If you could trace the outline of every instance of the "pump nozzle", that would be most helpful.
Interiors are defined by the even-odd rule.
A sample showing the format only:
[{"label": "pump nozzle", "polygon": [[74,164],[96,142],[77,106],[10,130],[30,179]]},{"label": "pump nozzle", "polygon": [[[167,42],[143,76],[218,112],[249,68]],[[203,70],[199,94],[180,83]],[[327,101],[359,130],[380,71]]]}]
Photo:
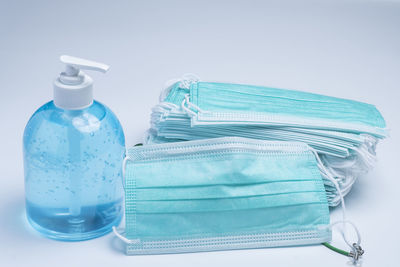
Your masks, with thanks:
[{"label": "pump nozzle", "polygon": [[84,59],[79,58],[66,55],[62,55],[61,57],[60,55],[60,61],[66,64],[66,71],[65,73],[72,76],[72,75],[76,75],[79,73],[79,69],[91,70],[100,72],[105,73],[108,71],[109,67],[108,65]]},{"label": "pump nozzle", "polygon": [[60,108],[70,110],[76,110],[83,109],[89,106],[93,103],[93,80],[79,69],[98,71],[104,73],[109,69],[109,66],[105,64],[79,58],[66,55],[62,55],[59,60],[65,64],[66,64],[66,70],[60,74],[54,83],[54,104]]}]

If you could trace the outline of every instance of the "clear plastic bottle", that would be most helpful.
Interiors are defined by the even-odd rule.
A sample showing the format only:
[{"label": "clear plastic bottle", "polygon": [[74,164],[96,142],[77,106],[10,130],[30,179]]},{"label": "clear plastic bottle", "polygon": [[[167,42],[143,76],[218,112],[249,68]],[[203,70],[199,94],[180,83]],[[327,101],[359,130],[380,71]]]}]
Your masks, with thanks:
[{"label": "clear plastic bottle", "polygon": [[[125,153],[125,142],[122,128],[118,120],[111,110],[99,102],[87,98],[86,105],[82,104],[82,98],[78,101],[65,101],[65,94],[60,101],[60,96],[55,90],[55,100],[58,99],[57,106],[55,101],[51,101],[39,108],[30,119],[25,129],[23,140],[24,154],[25,184],[27,218],[31,225],[37,230],[48,237],[61,240],[75,241],[89,239],[100,236],[111,231],[112,226],[117,226],[120,222],[122,215],[123,192],[121,180],[122,164]],[[72,108],[73,103],[79,103]],[[80,71],[78,75],[85,75]]]}]

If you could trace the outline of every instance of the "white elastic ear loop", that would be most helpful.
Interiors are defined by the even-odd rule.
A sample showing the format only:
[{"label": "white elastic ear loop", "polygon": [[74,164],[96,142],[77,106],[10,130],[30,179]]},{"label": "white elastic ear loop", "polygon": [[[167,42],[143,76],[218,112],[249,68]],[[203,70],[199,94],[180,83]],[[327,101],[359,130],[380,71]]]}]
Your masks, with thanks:
[{"label": "white elastic ear loop", "polygon": [[[115,235],[125,243],[128,244],[135,244],[140,242],[140,240],[138,239],[134,239],[132,240],[128,239],[124,236],[122,235],[126,232],[123,230],[122,229],[120,234],[115,226],[113,226],[112,229]],[[130,160],[129,156],[126,156],[123,161],[122,166],[122,175],[121,180],[122,178],[122,184],[125,192],[125,170],[127,161]]]},{"label": "white elastic ear loop", "polygon": [[127,161],[132,159],[129,158],[129,156],[126,156],[123,161],[122,166],[122,175],[121,179],[124,190],[125,192],[125,175],[126,171],[125,170]]},{"label": "white elastic ear loop", "polygon": [[128,244],[136,244],[140,243],[140,239],[130,239],[126,238],[123,234],[125,234],[125,231],[123,230],[122,229],[120,234],[120,231],[119,233],[116,227],[114,225],[112,228],[114,234],[121,240],[125,243]]},{"label": "white elastic ear loop", "polygon": [[185,96],[185,100],[189,108],[190,107],[191,107],[197,110],[197,111],[202,113],[203,111],[201,108],[196,105],[190,102],[189,98],[189,94],[186,94]]},{"label": "white elastic ear loop", "polygon": [[190,85],[193,83],[199,82],[201,80],[200,77],[195,74],[191,73],[187,73],[182,76],[180,84],[180,88],[189,89],[190,89]]},{"label": "white elastic ear loop", "polygon": [[368,149],[363,146],[363,145],[357,148],[354,148],[354,149],[358,154],[363,162],[365,163],[368,168],[372,168],[376,162],[376,157],[368,151]]},{"label": "white elastic ear loop", "polygon": [[323,158],[324,162],[327,162],[327,166],[328,165],[333,168],[341,168],[339,169],[349,168],[353,167],[356,163],[357,162],[357,158],[355,157],[350,158],[348,157],[345,159],[336,160],[338,159],[335,156],[335,160],[333,160],[328,156],[324,155]]},{"label": "white elastic ear loop", "polygon": [[[181,104],[181,107],[189,116],[193,116],[197,115],[196,113],[189,108],[188,107],[191,107],[195,109],[200,113],[201,113],[204,111],[201,109],[196,105],[190,102],[189,98],[189,94],[186,94],[184,99]],[[188,108],[187,106],[186,108],[185,103],[187,104]]]},{"label": "white elastic ear loop", "polygon": [[188,97],[188,96],[187,94],[181,104],[181,108],[190,116],[195,116],[196,114],[196,113],[185,106],[185,102],[189,102]]},{"label": "white elastic ear loop", "polygon": [[179,108],[176,104],[168,102],[161,102],[152,108],[153,113],[154,112],[158,112],[162,113],[169,112],[170,110]]},{"label": "white elastic ear loop", "polygon": [[[346,223],[351,225],[356,233],[357,237],[357,241],[356,244],[359,245],[360,245],[361,241],[361,237],[360,233],[358,229],[354,223],[348,220],[344,221],[338,221],[334,223],[331,224],[331,228],[332,228],[336,225],[341,223],[346,224]],[[352,249],[354,249],[353,245],[352,247],[351,245]]]},{"label": "white elastic ear loop", "polygon": [[330,174],[326,168],[323,164],[315,150],[311,148],[311,150],[314,154],[317,160],[319,166],[326,175],[327,179],[328,179],[333,183],[337,190],[339,195],[342,208],[342,214],[343,218],[342,221],[339,221],[332,224],[331,227],[337,224],[342,222],[343,226],[342,236],[347,245],[354,251],[354,247],[353,247],[352,243],[349,242],[346,236],[346,223],[348,223],[352,225],[356,231],[358,238],[357,245],[359,245],[361,241],[360,233],[359,232],[356,226],[351,222],[346,219],[346,209],[344,200],[343,195],[337,182]]},{"label": "white elastic ear loop", "polygon": [[176,79],[171,79],[166,82],[165,83],[163,88],[160,94],[159,99],[160,102],[163,102],[169,93],[172,89],[172,86],[176,83],[181,81],[181,79],[175,78]]},{"label": "white elastic ear loop", "polygon": [[180,82],[179,86],[180,88],[189,90],[190,89],[190,85],[193,83],[199,82],[201,80],[200,77],[195,74],[191,73],[186,73],[180,78],[171,79],[166,82],[160,94],[159,99],[160,102],[163,102],[171,90],[173,85],[178,82]]}]

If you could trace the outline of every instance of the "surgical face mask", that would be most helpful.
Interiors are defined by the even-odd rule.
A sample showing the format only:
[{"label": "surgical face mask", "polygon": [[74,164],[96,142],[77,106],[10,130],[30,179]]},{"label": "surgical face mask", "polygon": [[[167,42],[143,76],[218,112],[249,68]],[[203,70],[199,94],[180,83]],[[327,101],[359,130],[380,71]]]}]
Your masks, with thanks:
[{"label": "surgical face mask", "polygon": [[357,133],[366,133],[378,136],[385,136],[385,122],[377,109],[372,105],[360,102],[315,94],[298,91],[246,85],[219,83],[195,82],[190,85],[189,96],[185,100],[184,106],[192,116],[192,124],[219,124],[224,123],[265,125],[302,127],[346,131]]},{"label": "surgical face mask", "polygon": [[329,224],[329,209],[319,164],[312,149],[304,143],[284,142],[271,142],[251,139],[227,137],[205,140],[142,146],[129,149],[125,170],[126,235],[127,247],[127,254],[155,254],[253,248],[317,244],[328,241],[332,238]]}]

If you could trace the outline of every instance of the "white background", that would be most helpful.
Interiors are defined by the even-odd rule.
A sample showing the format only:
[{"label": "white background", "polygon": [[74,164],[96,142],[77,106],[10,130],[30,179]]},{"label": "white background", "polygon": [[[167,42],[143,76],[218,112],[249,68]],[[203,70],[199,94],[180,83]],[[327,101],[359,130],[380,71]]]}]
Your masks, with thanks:
[{"label": "white background", "polygon": [[[0,266],[256,266],[346,266],[347,259],[321,246],[264,249],[173,255],[128,257],[123,254],[121,244],[111,234],[94,240],[74,243],[53,241],[42,237],[27,224],[24,213],[24,187],[22,153],[22,136],[25,124],[36,109],[52,98],[52,81],[63,68],[58,58],[62,53],[100,61],[112,65],[107,75],[95,73],[90,74],[95,80],[95,98],[109,106],[118,116],[124,128],[128,146],[138,142],[149,125],[150,108],[157,103],[159,93],[166,81],[188,72],[196,73],[205,81],[226,81],[264,85],[301,90],[357,100],[375,104],[384,116],[391,131],[391,137],[378,145],[379,160],[375,169],[356,183],[347,200],[349,217],[357,224],[362,234],[362,244],[366,251],[362,266],[398,266],[399,244],[399,190],[400,42],[400,3],[383,1],[151,1],[0,1],[0,119],[1,125],[0,164]],[[332,212],[333,219],[339,218],[340,210],[335,208]],[[334,243],[343,246],[339,236],[334,235]]]}]

